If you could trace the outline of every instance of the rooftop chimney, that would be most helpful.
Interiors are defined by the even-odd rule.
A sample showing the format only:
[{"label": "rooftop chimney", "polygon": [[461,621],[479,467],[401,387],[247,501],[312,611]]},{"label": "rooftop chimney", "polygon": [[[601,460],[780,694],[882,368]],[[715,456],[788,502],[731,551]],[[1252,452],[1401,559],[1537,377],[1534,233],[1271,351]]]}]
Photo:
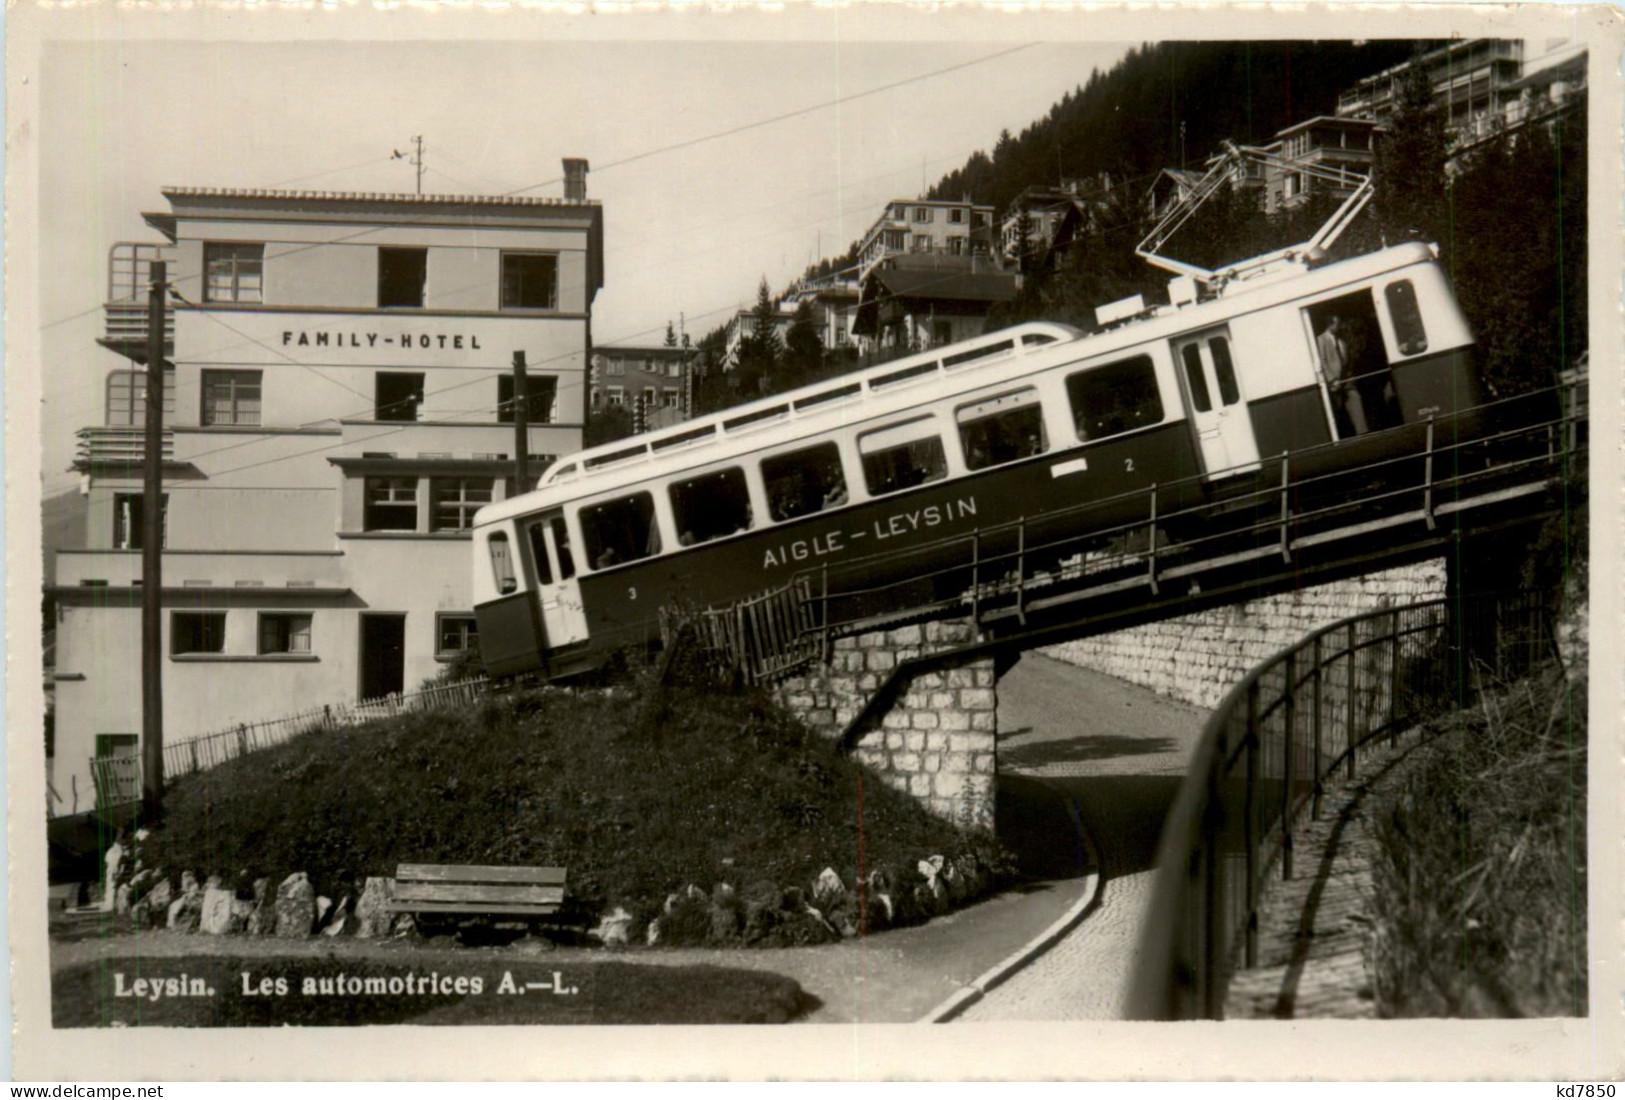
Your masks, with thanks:
[{"label": "rooftop chimney", "polygon": [[563,164],[565,176],[564,197],[570,200],[585,200],[587,195],[586,186],[586,178],[588,171],[588,160],[581,158],[563,158]]}]

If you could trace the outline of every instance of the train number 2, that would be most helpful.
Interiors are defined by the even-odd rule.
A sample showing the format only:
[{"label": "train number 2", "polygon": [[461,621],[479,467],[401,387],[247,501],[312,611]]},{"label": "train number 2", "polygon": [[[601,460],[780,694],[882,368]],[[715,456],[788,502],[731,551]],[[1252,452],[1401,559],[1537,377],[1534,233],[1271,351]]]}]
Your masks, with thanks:
[{"label": "train number 2", "polygon": [[1134,464],[1134,460],[1131,456],[1124,459],[1125,465],[1125,472],[1134,472],[1135,467]]}]

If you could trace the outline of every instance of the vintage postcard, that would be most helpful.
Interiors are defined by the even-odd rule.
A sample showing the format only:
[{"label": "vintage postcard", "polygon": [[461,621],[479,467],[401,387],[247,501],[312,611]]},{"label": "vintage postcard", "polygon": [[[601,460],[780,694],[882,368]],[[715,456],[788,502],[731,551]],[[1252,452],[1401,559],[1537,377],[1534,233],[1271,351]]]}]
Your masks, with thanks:
[{"label": "vintage postcard", "polygon": [[22,5],[8,13],[7,297],[9,920],[18,1079],[1179,1078],[1618,1079],[1622,1042],[1617,524],[1620,372],[1621,19],[1605,6],[1015,7],[897,5],[183,8]]}]

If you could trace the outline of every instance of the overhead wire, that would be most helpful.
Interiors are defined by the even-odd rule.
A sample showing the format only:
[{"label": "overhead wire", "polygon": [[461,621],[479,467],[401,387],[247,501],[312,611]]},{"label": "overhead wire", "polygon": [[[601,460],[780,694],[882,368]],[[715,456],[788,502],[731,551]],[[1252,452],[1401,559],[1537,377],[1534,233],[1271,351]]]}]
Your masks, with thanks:
[{"label": "overhead wire", "polygon": [[[1033,47],[1039,43],[1023,43],[1013,47],[845,96],[841,96],[802,108],[701,136],[672,143],[599,165],[593,172],[600,174],[662,154],[718,140],[854,101],[994,60]],[[307,244],[280,254],[287,257],[309,249],[344,243],[383,231],[385,227],[373,226],[335,239]],[[554,177],[489,197],[517,197],[531,191],[562,182],[564,177]],[[98,305],[43,324],[42,331],[97,312],[102,306]],[[414,222],[410,216],[394,219],[391,227]],[[478,202],[466,199],[461,204],[451,197],[453,205],[475,206]],[[200,273],[185,278],[197,279],[202,277]]]}]

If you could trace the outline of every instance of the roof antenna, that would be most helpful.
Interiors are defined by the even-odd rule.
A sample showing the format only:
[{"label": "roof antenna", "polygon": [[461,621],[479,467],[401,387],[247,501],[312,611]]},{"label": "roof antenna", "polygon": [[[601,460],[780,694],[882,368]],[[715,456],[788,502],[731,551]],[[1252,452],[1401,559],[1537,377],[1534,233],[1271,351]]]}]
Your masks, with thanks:
[{"label": "roof antenna", "polygon": [[416,194],[422,196],[423,154],[423,139],[421,135],[415,135],[411,140],[415,146],[415,153],[410,155],[399,150],[392,150],[391,160],[407,160],[416,168]]}]

